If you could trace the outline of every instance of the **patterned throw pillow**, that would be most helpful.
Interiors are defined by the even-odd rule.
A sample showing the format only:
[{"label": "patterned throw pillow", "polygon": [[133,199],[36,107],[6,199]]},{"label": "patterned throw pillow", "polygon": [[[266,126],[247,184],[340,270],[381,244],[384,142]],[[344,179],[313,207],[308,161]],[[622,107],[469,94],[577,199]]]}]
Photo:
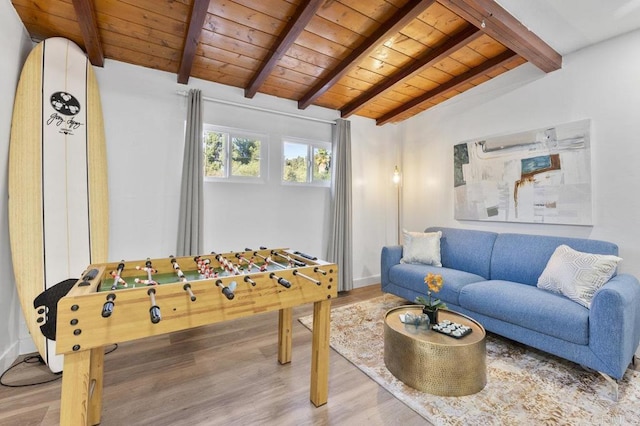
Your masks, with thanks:
[{"label": "patterned throw pillow", "polygon": [[537,283],[537,287],[554,292],[559,293],[584,306],[590,308],[591,301],[596,291],[614,276],[618,264],[622,259],[616,256],[587,253],[577,251],[566,245],[561,245],[554,251]]},{"label": "patterned throw pillow", "polygon": [[441,267],[440,240],[442,233],[441,231],[425,233],[421,232],[410,232],[403,229],[403,257],[400,263],[417,263]]}]

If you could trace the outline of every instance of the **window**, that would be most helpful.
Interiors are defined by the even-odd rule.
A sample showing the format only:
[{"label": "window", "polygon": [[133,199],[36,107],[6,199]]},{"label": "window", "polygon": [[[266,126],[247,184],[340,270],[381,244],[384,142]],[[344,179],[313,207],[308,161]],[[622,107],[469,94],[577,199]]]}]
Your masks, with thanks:
[{"label": "window", "polygon": [[266,173],[266,162],[261,159],[266,158],[267,136],[241,130],[231,129],[209,125],[204,125],[204,172],[205,178],[237,180],[252,180],[259,181],[264,180]]},{"label": "window", "polygon": [[287,139],[283,141],[283,157],[282,180],[287,183],[314,184],[322,186],[329,186],[331,181],[331,144],[324,142],[315,142],[291,139]]}]

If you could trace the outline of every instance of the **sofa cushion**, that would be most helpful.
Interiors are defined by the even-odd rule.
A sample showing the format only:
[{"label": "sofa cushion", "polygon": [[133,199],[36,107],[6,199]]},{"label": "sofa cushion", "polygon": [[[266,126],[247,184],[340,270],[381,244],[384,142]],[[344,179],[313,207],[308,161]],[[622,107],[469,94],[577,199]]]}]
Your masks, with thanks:
[{"label": "sofa cushion", "polygon": [[587,345],[589,341],[589,310],[561,295],[542,290],[536,287],[502,280],[490,280],[466,285],[461,289],[459,297],[459,305],[466,309],[554,337],[581,345]]},{"label": "sofa cushion", "polygon": [[486,279],[490,279],[490,260],[495,239],[498,234],[492,232],[451,228],[441,227],[429,227],[424,232],[433,232],[442,231],[440,242],[442,267],[460,270],[484,277]]},{"label": "sofa cushion", "polygon": [[537,287],[550,291],[561,294],[582,305],[589,308],[595,292],[611,278],[615,272],[618,264],[623,259],[612,255],[601,255],[576,251],[566,245],[561,245],[555,250],[537,283]]},{"label": "sofa cushion", "polygon": [[491,260],[491,279],[510,281],[536,286],[539,278],[556,248],[564,243],[575,250],[597,254],[618,255],[618,248],[615,244],[598,240],[519,234],[504,233],[497,236],[493,249]]},{"label": "sofa cushion", "polygon": [[441,232],[411,232],[403,230],[403,256],[401,260],[402,263],[416,263],[436,266],[438,267],[442,266],[441,262],[440,245]]},{"label": "sofa cushion", "polygon": [[435,297],[440,299],[446,303],[452,303],[458,305],[458,299],[461,288],[470,283],[485,280],[481,276],[462,271],[447,268],[416,264],[399,264],[391,267],[389,273],[389,281],[394,284],[417,292],[416,296],[421,295],[426,296],[427,290],[427,286],[424,282],[424,278],[429,272],[442,275],[444,284],[440,292],[434,294]]}]

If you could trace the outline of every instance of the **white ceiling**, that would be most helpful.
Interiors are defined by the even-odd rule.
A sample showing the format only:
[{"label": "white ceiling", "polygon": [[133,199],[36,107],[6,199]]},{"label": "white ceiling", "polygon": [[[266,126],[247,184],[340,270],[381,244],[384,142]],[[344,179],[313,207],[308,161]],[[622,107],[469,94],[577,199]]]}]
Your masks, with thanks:
[{"label": "white ceiling", "polygon": [[559,53],[563,55],[605,40],[640,28],[640,0],[497,0],[498,3]]}]

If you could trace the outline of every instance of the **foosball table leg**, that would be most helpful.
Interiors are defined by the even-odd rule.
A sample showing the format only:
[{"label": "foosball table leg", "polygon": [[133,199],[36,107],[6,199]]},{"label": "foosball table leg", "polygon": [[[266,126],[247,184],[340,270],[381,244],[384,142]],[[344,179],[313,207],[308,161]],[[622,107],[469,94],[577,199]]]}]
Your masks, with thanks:
[{"label": "foosball table leg", "polygon": [[310,401],[317,407],[326,404],[328,399],[329,363],[329,354],[330,348],[329,344],[330,328],[330,300],[324,300],[314,303],[312,350],[310,390]]},{"label": "foosball table leg", "polygon": [[60,425],[95,425],[100,423],[102,399],[102,384],[104,349],[100,348],[65,354],[62,382],[60,421]]},{"label": "foosball table leg", "polygon": [[293,315],[293,308],[284,308],[279,311],[278,347],[278,360],[280,364],[290,363],[292,358],[292,337]]},{"label": "foosball table leg", "polygon": [[103,385],[104,347],[99,347],[97,348],[91,349],[90,374],[89,409],[89,425],[98,425],[101,421]]}]

